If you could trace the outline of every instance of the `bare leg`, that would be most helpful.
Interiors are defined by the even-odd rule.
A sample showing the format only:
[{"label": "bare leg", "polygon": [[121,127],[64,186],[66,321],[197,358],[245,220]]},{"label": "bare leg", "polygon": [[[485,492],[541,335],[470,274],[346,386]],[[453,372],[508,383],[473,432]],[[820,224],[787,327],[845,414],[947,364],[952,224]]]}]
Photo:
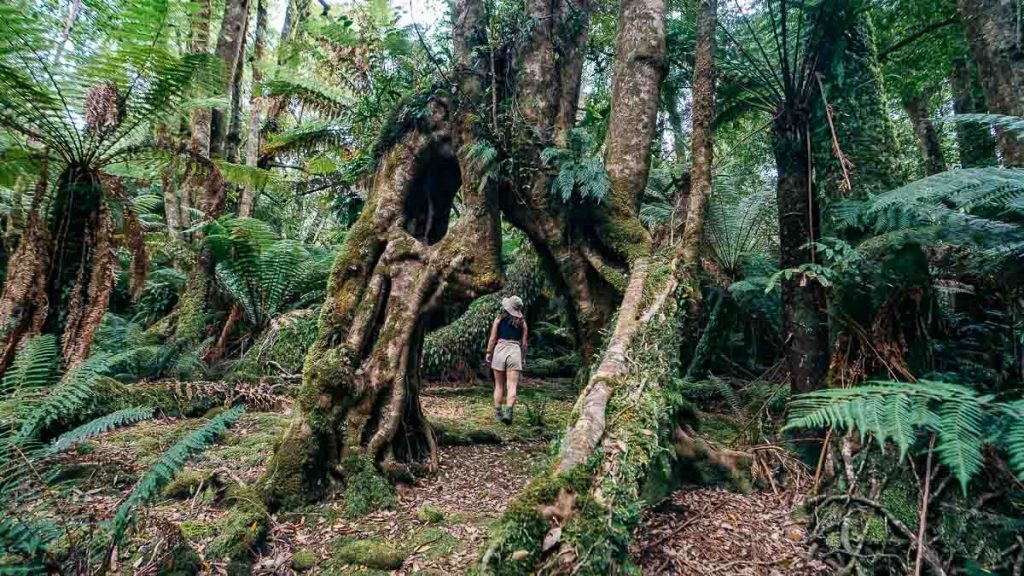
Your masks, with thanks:
[{"label": "bare leg", "polygon": [[518,383],[520,379],[521,371],[517,370],[508,370],[506,375],[507,381],[507,389],[506,402],[509,407],[513,407],[516,401],[517,389]]},{"label": "bare leg", "polygon": [[505,393],[506,381],[506,372],[499,370],[493,370],[495,385],[493,396],[494,404],[496,408],[501,408]]}]

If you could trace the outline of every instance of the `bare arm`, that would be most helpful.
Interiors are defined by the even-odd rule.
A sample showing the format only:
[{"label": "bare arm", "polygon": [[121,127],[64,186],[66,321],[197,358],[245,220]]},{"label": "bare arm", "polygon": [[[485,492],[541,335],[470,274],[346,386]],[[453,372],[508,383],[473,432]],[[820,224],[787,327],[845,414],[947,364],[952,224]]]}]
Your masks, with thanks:
[{"label": "bare arm", "polygon": [[493,351],[497,343],[498,325],[501,318],[496,318],[492,324],[487,345],[486,357],[485,358],[487,362],[491,362]]},{"label": "bare arm", "polygon": [[524,319],[523,326],[521,342],[521,349],[523,357],[525,358],[527,348],[528,336],[528,328],[527,324]]}]

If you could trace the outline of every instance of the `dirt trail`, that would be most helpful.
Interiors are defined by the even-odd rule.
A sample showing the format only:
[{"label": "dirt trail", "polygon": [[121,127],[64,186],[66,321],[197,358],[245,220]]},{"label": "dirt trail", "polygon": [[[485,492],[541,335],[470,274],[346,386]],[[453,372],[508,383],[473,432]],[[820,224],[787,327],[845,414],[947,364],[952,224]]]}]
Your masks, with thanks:
[{"label": "dirt trail", "polygon": [[[491,525],[547,458],[551,440],[562,430],[572,405],[572,388],[534,382],[527,387],[512,427],[495,422],[489,396],[482,387],[428,391],[423,398],[425,413],[452,442],[484,438],[491,443],[441,446],[439,472],[410,486],[400,486],[393,506],[358,519],[348,517],[340,496],[297,511],[274,515],[264,551],[244,573],[263,575],[310,574],[347,575],[462,574],[477,561]],[[791,511],[801,496],[792,492],[742,495],[718,490],[705,489],[678,492],[668,501],[647,511],[635,535],[633,558],[646,574],[724,574],[757,575],[825,573],[820,565],[807,561],[802,528],[792,520]],[[122,574],[155,574],[152,562],[139,560],[132,550],[165,547],[177,529],[204,561],[204,574],[233,574],[226,559],[216,557],[212,546],[228,513],[218,502],[208,480],[215,469],[250,484],[261,477],[274,443],[290,421],[286,411],[247,413],[222,440],[203,453],[175,480],[181,487],[176,495],[167,495],[141,511],[138,531],[124,550]],[[76,479],[62,490],[68,508],[100,518],[109,518],[143,471],[182,434],[201,425],[202,419],[161,419],[105,434],[66,456],[66,463],[77,468]]]}]

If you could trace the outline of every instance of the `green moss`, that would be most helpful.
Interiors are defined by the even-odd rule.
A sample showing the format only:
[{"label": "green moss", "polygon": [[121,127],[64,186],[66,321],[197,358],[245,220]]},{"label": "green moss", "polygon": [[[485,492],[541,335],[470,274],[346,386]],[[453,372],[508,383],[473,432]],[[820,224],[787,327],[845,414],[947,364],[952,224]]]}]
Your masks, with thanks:
[{"label": "green moss", "polygon": [[385,570],[395,570],[401,567],[407,557],[406,553],[384,540],[373,538],[354,539],[350,538],[342,538],[336,545],[334,549],[334,560],[341,563],[361,565],[370,568]]},{"label": "green moss", "polygon": [[191,470],[185,470],[178,474],[164,489],[163,493],[164,497],[178,499],[187,498],[191,498],[199,488],[209,480],[210,476],[210,471]]},{"label": "green moss", "polygon": [[208,539],[217,534],[217,526],[216,522],[211,522],[195,520],[185,520],[180,523],[179,526],[184,536],[190,540],[195,541]]},{"label": "green moss", "polygon": [[459,539],[453,536],[443,529],[439,527],[429,527],[417,533],[412,539],[412,552],[426,556],[428,558],[441,558],[449,556],[460,544]]},{"label": "green moss", "polygon": [[80,455],[89,455],[95,453],[96,449],[96,443],[91,441],[84,441],[76,444],[76,452]]},{"label": "green moss", "polygon": [[443,521],[445,516],[444,512],[439,508],[430,504],[420,507],[416,512],[416,516],[419,521],[431,524],[437,524]]},{"label": "green moss", "polygon": [[308,570],[314,567],[317,561],[316,554],[310,550],[303,549],[295,552],[292,557],[291,564],[293,570],[300,572]]},{"label": "green moss", "polygon": [[261,494],[252,488],[236,486],[229,488],[225,501],[229,508],[229,513],[217,521],[216,526],[217,536],[210,548],[213,556],[219,558],[243,559],[249,556],[264,543],[267,535],[267,511],[263,506]]},{"label": "green moss", "polygon": [[392,486],[378,473],[374,464],[369,458],[359,457],[351,457],[344,464],[346,487],[343,499],[345,514],[350,518],[360,518],[374,511],[384,508],[390,508],[395,502],[395,496]]},{"label": "green moss", "polygon": [[186,544],[182,544],[169,553],[160,564],[157,572],[158,576],[190,576],[199,573],[203,566],[202,558],[194,549]]},{"label": "green moss", "polygon": [[919,517],[919,500],[916,487],[902,482],[894,482],[885,488],[879,496],[879,501],[886,509],[907,526],[911,527],[917,524]]}]

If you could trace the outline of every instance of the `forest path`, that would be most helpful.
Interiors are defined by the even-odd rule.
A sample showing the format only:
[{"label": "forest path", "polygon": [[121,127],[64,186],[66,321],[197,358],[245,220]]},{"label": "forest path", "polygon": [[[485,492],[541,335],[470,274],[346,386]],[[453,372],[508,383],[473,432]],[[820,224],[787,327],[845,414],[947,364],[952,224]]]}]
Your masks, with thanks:
[{"label": "forest path", "polygon": [[[489,386],[482,382],[470,387],[429,386],[422,395],[424,410],[441,438],[439,471],[412,486],[400,485],[393,506],[356,519],[348,515],[341,495],[296,511],[273,515],[264,551],[244,573],[263,575],[311,574],[346,575],[460,574],[478,562],[490,528],[513,498],[548,459],[551,441],[564,429],[575,395],[570,381],[526,381],[512,426],[495,421]],[[676,492],[670,499],[646,511],[634,538],[633,558],[646,574],[820,574],[821,567],[807,562],[802,528],[791,517],[802,495],[796,492],[741,494],[706,488]],[[274,444],[291,420],[287,408],[277,412],[249,412],[222,439],[196,458],[176,479],[164,496],[140,512],[139,530],[123,548],[121,574],[151,573],[152,566],[136,552],[185,539],[203,560],[206,574],[240,573],[216,554],[214,545],[230,512],[219,502],[210,478],[222,473],[251,484],[261,478]],[[100,518],[109,518],[140,476],[172,443],[204,422],[203,418],[161,418],[105,434],[64,455],[74,474],[61,490],[67,506]]]}]

